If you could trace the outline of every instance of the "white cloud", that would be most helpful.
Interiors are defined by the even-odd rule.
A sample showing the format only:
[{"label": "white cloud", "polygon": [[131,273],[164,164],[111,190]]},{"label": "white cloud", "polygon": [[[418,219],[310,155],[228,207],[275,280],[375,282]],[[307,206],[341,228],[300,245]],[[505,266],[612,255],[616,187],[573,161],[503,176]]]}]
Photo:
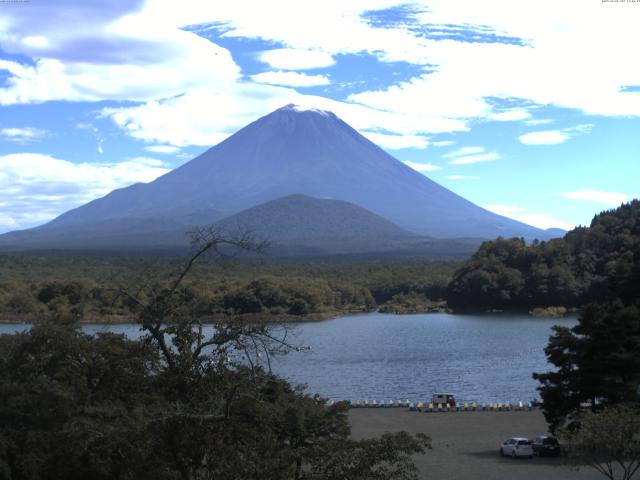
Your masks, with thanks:
[{"label": "white cloud", "polygon": [[99,155],[104,153],[103,145],[105,141],[105,137],[96,126],[90,123],[78,123],[75,127],[81,130],[87,130],[91,131],[96,142],[96,148]]},{"label": "white cloud", "polygon": [[351,99],[369,106],[407,113],[420,109],[427,113],[453,118],[514,118],[515,113],[502,116],[487,102],[489,98],[524,100],[531,104],[548,105],[576,109],[588,114],[603,115],[640,115],[640,93],[621,90],[622,85],[640,85],[640,65],[621,56],[611,54],[621,44],[637,43],[640,39],[635,16],[621,14],[620,9],[600,2],[564,1],[560,8],[551,0],[524,5],[506,0],[489,0],[485,2],[466,2],[453,4],[445,0],[430,0],[424,7],[425,13],[416,15],[424,26],[459,25],[461,30],[474,29],[476,34],[506,35],[522,39],[525,45],[515,44],[428,39],[423,37],[407,39],[402,51],[395,44],[381,47],[380,59],[407,61],[414,64],[428,63],[433,70],[420,76],[387,88],[354,94]]},{"label": "white cloud", "polygon": [[436,141],[431,143],[432,146],[437,147],[444,147],[453,145],[455,142],[451,140],[444,140],[442,141]]},{"label": "white cloud", "polygon": [[553,123],[555,121],[552,119],[532,119],[524,122],[526,125],[533,126],[547,124]]},{"label": "white cloud", "polygon": [[[111,119],[130,136],[148,142],[159,142],[181,147],[192,145],[203,146],[215,145],[257,118],[289,103],[296,103],[299,96],[296,92],[282,87],[245,83],[228,90],[219,91],[215,89],[207,88],[192,90],[184,95],[160,101],[153,101],[132,107],[107,108],[102,110],[102,116]],[[246,102],[245,97],[260,97],[260,102]]]},{"label": "white cloud", "polygon": [[545,214],[531,213],[525,209],[517,206],[507,205],[484,205],[483,208],[495,213],[542,229],[555,228],[560,228],[566,230],[570,230],[576,226],[559,219],[557,219]]},{"label": "white cloud", "polygon": [[325,75],[308,75],[303,73],[295,72],[274,71],[272,72],[264,72],[251,76],[251,79],[258,83],[262,83],[274,85],[279,85],[295,87],[308,87],[326,85],[330,84],[329,78]]},{"label": "white cloud", "polygon": [[154,158],[142,156],[139,156],[128,159],[127,162],[136,165],[142,165],[152,167],[161,167],[166,166],[165,162],[162,160]]},{"label": "white cloud", "polygon": [[569,134],[560,130],[550,130],[548,131],[540,131],[524,134],[518,137],[520,142],[526,145],[549,145],[562,143],[570,138]]},{"label": "white cloud", "polygon": [[0,217],[0,229],[25,228],[49,220],[62,213],[108,193],[113,190],[138,182],[149,182],[168,171],[159,160],[145,157],[134,158],[120,163],[74,163],[47,155],[35,153],[18,153],[0,156],[0,203],[2,210]]},{"label": "white cloud", "polygon": [[456,175],[450,175],[445,177],[448,179],[453,180],[474,180],[480,178],[476,176]]},{"label": "white cloud", "polygon": [[[303,95],[290,88],[252,83],[239,83],[224,91],[209,88],[195,89],[183,95],[160,101],[153,101],[137,106],[102,109],[102,116],[110,118],[131,136],[149,142],[169,143],[178,146],[197,145],[201,146],[214,145],[256,119],[290,103],[331,111],[375,142],[389,148],[425,147],[427,143],[424,132],[436,133],[467,130],[466,124],[460,120],[436,118],[382,111],[360,105],[341,102],[318,96]],[[372,136],[368,132],[381,130],[389,133],[376,133]],[[255,101],[247,102],[246,98],[260,98],[259,102]]]},{"label": "white cloud", "polygon": [[151,145],[153,146],[148,146],[144,147],[145,149],[146,150],[154,153],[167,154],[174,154],[179,152],[180,148],[175,146],[169,145]]},{"label": "white cloud", "polygon": [[422,164],[424,163],[419,163],[408,161],[404,161],[403,163],[413,169],[417,171],[422,173],[424,172],[428,172],[442,170],[442,167],[430,163]]},{"label": "white cloud", "polygon": [[389,87],[383,90],[362,92],[353,94],[348,97],[350,101],[360,103],[372,108],[393,112],[400,112],[407,115],[419,115],[427,117],[443,118],[463,120],[478,117],[485,117],[491,114],[491,106],[482,98],[462,94],[457,90],[464,88],[460,78],[440,78],[438,73],[431,73]]},{"label": "white cloud", "polygon": [[[8,87],[0,90],[0,103],[23,103],[53,100],[134,100],[150,102],[120,116],[138,117],[138,123],[124,122],[137,130],[126,130],[136,137],[170,141],[172,127],[182,130],[182,123],[196,127],[195,135],[178,134],[182,144],[208,144],[229,134],[237,119],[256,107],[245,107],[220,129],[220,118],[204,119],[203,111],[228,113],[227,105],[256,102],[251,93],[265,93],[242,83],[240,71],[227,50],[181,27],[197,24],[213,24],[225,37],[256,39],[285,47],[255,54],[276,69],[296,69],[329,67],[344,54],[371,55],[384,62],[401,61],[416,65],[430,65],[430,72],[381,90],[358,92],[335,108],[346,121],[356,117],[360,125],[401,135],[467,131],[471,122],[479,119],[524,120],[524,108],[500,110],[491,99],[524,101],[526,105],[554,105],[598,115],[640,115],[640,93],[622,90],[621,85],[640,85],[640,64],[622,55],[613,55],[621,46],[640,43],[640,33],[635,16],[621,14],[621,9],[634,7],[578,0],[530,2],[526,4],[504,0],[450,2],[446,0],[410,1],[408,5],[416,7],[415,30],[409,21],[392,26],[375,24],[364,17],[364,12],[406,5],[406,0],[330,0],[315,4],[294,0],[214,2],[150,0],[146,2],[61,2],[41,5],[37,12],[31,8],[12,9],[1,18],[0,41],[5,51],[27,55],[35,59],[34,65],[0,60],[0,68],[9,71]],[[523,45],[456,40],[454,34],[438,41],[423,34],[433,26],[460,25],[455,34],[470,30],[474,35],[507,36],[522,39]],[[170,124],[163,132],[153,120],[142,122],[141,116],[161,106]],[[202,106],[185,107],[200,92],[210,90]],[[74,28],[70,28],[65,12],[74,11]]]},{"label": "white cloud", "polygon": [[627,194],[619,192],[612,192],[584,189],[580,189],[575,191],[561,193],[566,199],[587,201],[602,204],[612,207],[616,207],[635,198],[640,198],[640,193],[632,194]]},{"label": "white cloud", "polygon": [[264,51],[258,54],[258,59],[273,68],[284,70],[301,70],[323,68],[329,67],[334,65],[335,61],[332,55],[326,52],[319,50],[303,49],[283,48]]},{"label": "white cloud", "polygon": [[[141,1],[100,4],[95,2],[73,3],[56,2],[33,8],[3,10],[4,20],[0,33],[0,41],[5,52],[26,54],[34,59],[33,65],[6,60],[0,60],[0,70],[8,70],[7,87],[0,89],[0,105],[43,102],[53,100],[90,101],[111,100],[148,100],[183,94],[186,90],[203,86],[220,87],[239,78],[240,72],[228,51],[203,38],[167,23],[156,21],[139,12]],[[69,27],[69,12],[73,12],[73,28]]]},{"label": "white cloud", "polygon": [[527,110],[512,109],[501,112],[493,113],[488,116],[488,120],[499,121],[505,121],[503,122],[512,121],[520,121],[530,119],[531,115]]},{"label": "white cloud", "polygon": [[480,146],[468,146],[459,148],[442,156],[445,158],[453,159],[447,163],[454,165],[464,165],[497,160],[502,157],[496,152],[486,152],[485,148]]},{"label": "white cloud", "polygon": [[518,140],[525,145],[550,145],[562,143],[570,139],[579,134],[587,133],[591,131],[592,125],[578,125],[578,126],[557,130],[551,130],[531,132],[518,137]]},{"label": "white cloud", "polygon": [[362,134],[374,143],[386,149],[395,150],[410,148],[425,149],[429,144],[428,140],[426,137],[414,135],[393,135],[374,132],[363,131]]},{"label": "white cloud", "polygon": [[456,165],[464,165],[497,160],[501,158],[499,154],[495,152],[490,152],[488,153],[462,156],[450,161],[449,160],[449,164]]},{"label": "white cloud", "polygon": [[45,130],[32,127],[24,127],[20,128],[4,128],[0,129],[0,137],[2,139],[19,143],[28,143],[38,141],[47,136],[49,132]]},{"label": "white cloud", "polygon": [[461,156],[481,153],[485,151],[485,147],[473,146],[469,146],[467,147],[462,147],[452,152],[443,155],[444,158],[453,158]]}]

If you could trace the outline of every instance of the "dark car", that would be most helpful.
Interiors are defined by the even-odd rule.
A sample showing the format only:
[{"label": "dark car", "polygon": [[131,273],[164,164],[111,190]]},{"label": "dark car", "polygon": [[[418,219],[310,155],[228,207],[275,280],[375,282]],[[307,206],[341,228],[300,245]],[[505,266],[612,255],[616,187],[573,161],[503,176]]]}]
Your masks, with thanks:
[{"label": "dark car", "polygon": [[560,453],[560,446],[558,441],[555,437],[551,436],[543,435],[535,438],[532,444],[533,449],[535,455],[540,456],[558,456]]}]

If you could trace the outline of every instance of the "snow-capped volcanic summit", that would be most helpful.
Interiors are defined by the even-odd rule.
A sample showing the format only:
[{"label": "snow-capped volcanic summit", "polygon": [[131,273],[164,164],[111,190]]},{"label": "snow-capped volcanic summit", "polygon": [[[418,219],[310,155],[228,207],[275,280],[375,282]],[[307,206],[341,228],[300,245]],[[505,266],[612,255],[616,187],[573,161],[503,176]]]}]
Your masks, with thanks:
[{"label": "snow-capped volcanic summit", "polygon": [[284,196],[300,194],[321,199],[343,200],[364,208],[410,232],[440,238],[463,237],[494,238],[498,236],[522,236],[528,238],[547,238],[548,234],[542,230],[492,213],[466,200],[403,164],[367,139],[331,112],[289,104],[257,120],[189,162],[148,184],[137,184],[114,191],[104,197],[63,214],[46,225],[24,233],[36,235],[48,229],[124,221],[135,224],[135,219],[161,219],[183,225],[185,216],[202,223],[218,219]]},{"label": "snow-capped volcanic summit", "polygon": [[327,116],[331,116],[335,117],[334,113],[329,111],[320,109],[313,107],[300,105],[291,103],[281,108],[280,110],[290,110],[294,112],[311,112],[316,113],[320,115]]}]

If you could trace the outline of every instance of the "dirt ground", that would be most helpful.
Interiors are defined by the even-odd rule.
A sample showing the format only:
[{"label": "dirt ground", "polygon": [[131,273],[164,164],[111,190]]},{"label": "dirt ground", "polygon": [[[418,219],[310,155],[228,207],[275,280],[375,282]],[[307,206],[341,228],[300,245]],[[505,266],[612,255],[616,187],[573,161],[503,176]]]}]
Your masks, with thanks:
[{"label": "dirt ground", "polygon": [[464,480],[470,479],[499,480],[516,478],[520,480],[588,480],[605,478],[593,469],[586,467],[577,471],[565,466],[559,458],[512,459],[499,457],[499,447],[504,439],[515,436],[534,437],[546,433],[547,425],[540,411],[420,413],[400,408],[380,408],[376,409],[352,409],[349,414],[353,437],[357,439],[377,436],[386,432],[406,431],[412,433],[422,432],[431,437],[433,449],[422,455],[416,456],[415,460],[420,472],[419,479]]}]

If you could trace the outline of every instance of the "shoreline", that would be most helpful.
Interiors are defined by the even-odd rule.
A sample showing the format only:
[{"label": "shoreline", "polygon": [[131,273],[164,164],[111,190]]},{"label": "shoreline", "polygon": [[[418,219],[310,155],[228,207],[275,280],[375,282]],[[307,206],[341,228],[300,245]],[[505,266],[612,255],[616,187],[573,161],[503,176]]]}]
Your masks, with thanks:
[{"label": "shoreline", "polygon": [[[375,313],[393,315],[423,315],[436,314],[459,315],[524,315],[534,318],[544,319],[565,318],[577,315],[577,309],[569,309],[561,315],[535,315],[532,310],[505,310],[483,311],[455,311],[448,309],[430,309],[426,311],[404,312],[385,311],[380,309],[373,310],[358,310],[323,312],[314,313],[306,316],[289,315],[257,314],[228,315],[222,314],[216,314],[204,318],[203,325],[214,324],[222,320],[237,319],[249,322],[280,323],[304,323],[321,322],[338,318],[364,314],[371,314]],[[92,315],[77,322],[81,325],[101,325],[105,324],[112,325],[134,324],[138,322],[135,316],[106,315],[102,317]],[[12,314],[10,315],[0,315],[0,325],[21,324],[33,324],[43,318],[33,314],[21,316]]]}]

